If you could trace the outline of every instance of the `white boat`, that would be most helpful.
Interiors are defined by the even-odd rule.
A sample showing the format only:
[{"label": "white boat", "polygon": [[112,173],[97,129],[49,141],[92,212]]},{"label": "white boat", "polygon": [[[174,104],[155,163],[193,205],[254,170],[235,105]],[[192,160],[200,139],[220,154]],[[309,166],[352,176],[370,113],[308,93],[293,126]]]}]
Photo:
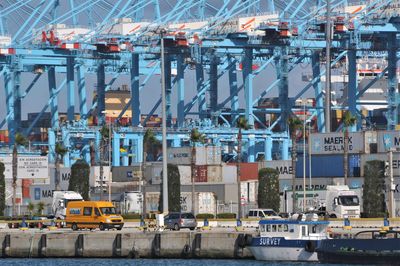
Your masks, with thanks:
[{"label": "white boat", "polygon": [[307,220],[305,215],[299,216],[298,219],[278,220],[260,220],[259,225],[259,236],[252,238],[250,246],[248,246],[254,256],[257,260],[272,261],[318,261],[316,249],[322,240],[328,238],[328,234],[327,230],[329,223],[328,221],[318,221],[318,216],[314,215],[307,215]]}]

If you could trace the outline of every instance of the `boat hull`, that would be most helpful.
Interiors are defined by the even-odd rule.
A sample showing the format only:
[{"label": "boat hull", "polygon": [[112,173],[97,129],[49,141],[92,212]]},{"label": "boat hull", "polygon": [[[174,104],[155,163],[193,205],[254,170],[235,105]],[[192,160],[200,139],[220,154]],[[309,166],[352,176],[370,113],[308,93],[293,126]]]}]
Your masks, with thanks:
[{"label": "boat hull", "polygon": [[323,240],[320,246],[317,250],[318,260],[323,263],[343,263],[347,264],[351,263],[364,264],[377,264],[396,265],[400,265],[400,239],[396,238],[391,239],[333,239]]},{"label": "boat hull", "polygon": [[316,240],[312,241],[308,240],[288,240],[284,238],[255,237],[257,238],[253,238],[251,245],[248,247],[256,259],[256,260],[273,261],[318,261],[317,252],[316,254],[315,250],[320,242]]}]

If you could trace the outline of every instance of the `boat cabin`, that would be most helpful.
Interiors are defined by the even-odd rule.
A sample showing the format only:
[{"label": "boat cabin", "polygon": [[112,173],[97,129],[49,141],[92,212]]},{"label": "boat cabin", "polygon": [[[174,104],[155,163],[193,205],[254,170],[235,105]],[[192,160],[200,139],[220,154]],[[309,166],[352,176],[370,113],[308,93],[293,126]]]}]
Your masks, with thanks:
[{"label": "boat cabin", "polygon": [[326,239],[328,235],[327,229],[329,222],[327,221],[313,221],[291,220],[260,220],[259,225],[259,232],[261,237],[283,237],[286,239],[294,239],[315,240]]}]

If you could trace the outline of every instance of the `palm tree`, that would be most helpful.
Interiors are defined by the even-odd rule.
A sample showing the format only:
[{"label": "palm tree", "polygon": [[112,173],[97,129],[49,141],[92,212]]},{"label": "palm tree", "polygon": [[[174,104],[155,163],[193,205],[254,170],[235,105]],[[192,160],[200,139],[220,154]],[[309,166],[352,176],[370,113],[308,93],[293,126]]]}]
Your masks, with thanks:
[{"label": "palm tree", "polygon": [[106,144],[106,140],[109,141],[109,129],[104,125],[100,130],[101,139],[100,140],[100,182],[100,200],[103,200],[103,186],[104,170],[103,165],[104,153],[104,149]]},{"label": "palm tree", "polygon": [[288,119],[288,121],[289,131],[292,144],[291,158],[292,162],[292,200],[293,212],[295,211],[296,207],[296,197],[295,193],[296,181],[296,172],[297,150],[297,132],[302,129],[303,125],[303,122],[297,117],[293,115]]},{"label": "palm tree", "polygon": [[27,207],[27,208],[29,212],[31,217],[33,214],[33,212],[35,208],[35,205],[31,202],[30,201]]},{"label": "palm tree", "polygon": [[67,153],[67,149],[60,143],[56,143],[55,150],[56,157],[55,158],[55,182],[55,190],[60,190],[60,172],[59,170],[60,166],[60,162],[63,158],[66,153]]},{"label": "palm tree", "polygon": [[39,202],[37,205],[37,210],[39,215],[41,215],[44,209],[45,205],[43,202]]},{"label": "palm tree", "polygon": [[[147,157],[149,153],[155,158],[161,146],[160,142],[156,137],[154,133],[151,129],[147,129],[144,136],[143,141],[143,158],[142,171],[142,175],[144,174],[145,168],[145,164],[147,160]],[[143,187],[142,198],[143,199],[142,206],[142,215],[146,215],[146,204],[145,191],[145,187]]]},{"label": "palm tree", "polygon": [[16,196],[17,180],[18,156],[18,146],[24,146],[27,144],[27,140],[21,133],[17,133],[15,136],[15,141],[13,149],[12,164],[12,178],[13,176],[12,185],[13,189],[12,208],[12,216],[16,215]]},{"label": "palm tree", "polygon": [[356,123],[357,119],[357,118],[350,113],[350,111],[346,111],[343,118],[342,122],[343,122],[344,135],[344,139],[343,141],[344,147],[343,151],[344,155],[344,161],[343,159],[344,165],[344,184],[347,185],[348,180],[348,146],[349,132],[348,128],[352,126]]},{"label": "palm tree", "polygon": [[195,197],[195,180],[194,175],[195,177],[195,172],[196,152],[196,143],[204,143],[205,138],[204,134],[200,133],[197,128],[195,128],[191,130],[190,138],[191,144],[192,142],[191,157],[191,185],[192,205],[192,210],[194,215],[196,215],[195,212],[196,207],[195,204],[196,204]]},{"label": "palm tree", "polygon": [[238,142],[237,159],[237,180],[238,210],[238,219],[242,218],[241,217],[242,212],[241,207],[241,186],[240,179],[241,181],[240,168],[241,159],[242,143],[242,130],[246,130],[250,129],[250,125],[248,123],[247,119],[244,117],[239,117],[237,121],[237,125],[236,125],[239,130],[237,137]]}]

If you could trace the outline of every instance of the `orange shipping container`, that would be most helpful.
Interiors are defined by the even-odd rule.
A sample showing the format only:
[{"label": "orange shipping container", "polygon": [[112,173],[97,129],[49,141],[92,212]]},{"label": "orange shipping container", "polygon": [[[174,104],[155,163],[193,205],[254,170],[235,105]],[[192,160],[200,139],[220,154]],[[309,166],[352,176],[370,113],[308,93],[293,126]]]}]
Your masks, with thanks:
[{"label": "orange shipping container", "polygon": [[[258,163],[240,163],[240,180],[243,181],[258,180]],[[228,165],[236,165],[236,163],[231,163]]]},{"label": "orange shipping container", "polygon": [[199,166],[195,166],[194,170],[195,172],[195,182],[207,182],[207,175],[208,177],[207,169],[207,165],[203,165]]}]

